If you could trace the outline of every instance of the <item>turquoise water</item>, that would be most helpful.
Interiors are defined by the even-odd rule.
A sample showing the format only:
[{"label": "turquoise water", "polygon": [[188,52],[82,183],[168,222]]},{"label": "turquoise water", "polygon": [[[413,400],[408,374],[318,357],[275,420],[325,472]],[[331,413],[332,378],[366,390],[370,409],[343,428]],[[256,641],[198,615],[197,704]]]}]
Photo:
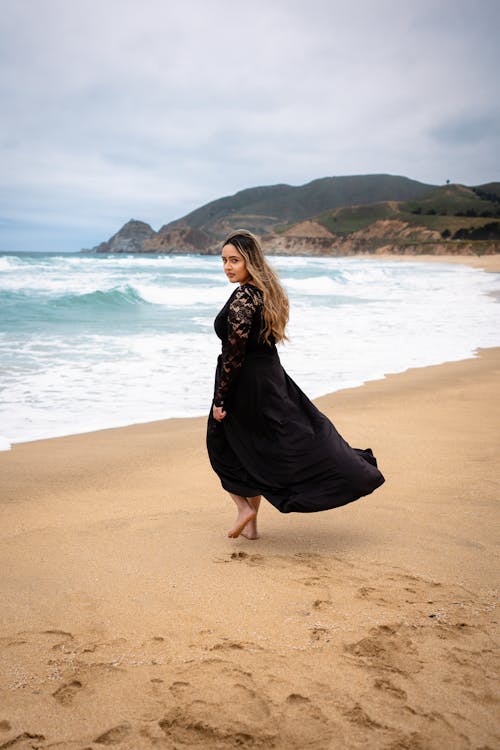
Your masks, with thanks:
[{"label": "turquoise water", "polygon": [[[223,275],[219,257],[64,254],[0,254],[0,432],[10,443],[164,418],[206,414],[211,401],[214,365],[220,346],[212,330],[213,318],[233,289]],[[500,287],[498,275],[459,265],[347,258],[271,257],[286,287],[291,301],[290,342],[279,350],[284,366],[311,398],[404,369],[471,357],[477,348],[500,345],[500,308],[490,293]]]}]

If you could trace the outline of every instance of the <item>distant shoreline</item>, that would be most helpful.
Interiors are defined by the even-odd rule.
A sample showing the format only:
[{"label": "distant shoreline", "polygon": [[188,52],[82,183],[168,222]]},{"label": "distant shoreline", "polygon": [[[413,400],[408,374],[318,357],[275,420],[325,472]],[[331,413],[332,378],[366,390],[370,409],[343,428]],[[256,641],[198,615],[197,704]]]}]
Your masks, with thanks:
[{"label": "distant shoreline", "polygon": [[[397,253],[358,253],[342,255],[326,255],[304,254],[300,255],[293,253],[286,254],[282,253],[265,252],[269,256],[283,257],[332,258],[342,258],[380,260],[395,260],[405,262],[444,262],[456,264],[464,264],[474,268],[482,269],[489,272],[500,273],[500,253],[478,255],[448,254],[433,254],[429,253],[421,254]],[[215,253],[176,252],[172,253],[152,251],[148,252],[127,251],[102,253],[91,250],[69,251],[12,251],[2,250],[0,256],[42,255],[65,256],[87,254],[98,257],[109,256],[132,255],[138,257],[190,256],[199,255],[203,257],[211,256],[215,257]]]},{"label": "distant shoreline", "polygon": [[500,273],[500,254],[495,254],[478,256],[441,254],[441,255],[426,254],[418,255],[383,254],[379,255],[363,254],[356,256],[347,256],[352,257],[366,258],[373,260],[395,260],[405,262],[442,262],[467,265],[471,267],[481,269],[493,273]]}]

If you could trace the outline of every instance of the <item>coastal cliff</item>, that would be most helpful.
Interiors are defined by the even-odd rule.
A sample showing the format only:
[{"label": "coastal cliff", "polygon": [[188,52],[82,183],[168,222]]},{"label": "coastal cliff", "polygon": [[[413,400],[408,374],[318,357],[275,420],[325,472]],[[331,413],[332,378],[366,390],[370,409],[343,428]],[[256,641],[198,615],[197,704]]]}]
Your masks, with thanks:
[{"label": "coastal cliff", "polygon": [[102,242],[97,247],[93,248],[93,252],[102,253],[119,253],[142,252],[143,244],[156,235],[156,233],[149,224],[133,219],[131,219],[116,233],[106,242]]},{"label": "coastal cliff", "polygon": [[281,234],[269,234],[261,238],[262,246],[266,253],[280,255],[349,256],[363,254],[377,255],[396,254],[414,255],[427,254],[442,254],[465,255],[490,254],[500,252],[500,240],[493,241],[444,240],[440,232],[423,227],[411,225],[403,220],[378,220],[366,228],[343,236],[327,232],[321,225],[314,222],[307,222],[307,228],[300,225]]},{"label": "coastal cliff", "polygon": [[299,187],[280,185],[249,189],[209,203],[178,220],[165,224],[157,232],[147,223],[132,219],[107,241],[99,244],[91,252],[108,253],[214,254],[220,253],[220,243],[234,228],[245,227],[261,237],[265,251],[271,254],[337,256],[363,254],[455,254],[472,255],[500,253],[500,182],[471,188],[463,185],[430,186],[407,178],[387,175],[366,175],[362,176],[323,178]]}]

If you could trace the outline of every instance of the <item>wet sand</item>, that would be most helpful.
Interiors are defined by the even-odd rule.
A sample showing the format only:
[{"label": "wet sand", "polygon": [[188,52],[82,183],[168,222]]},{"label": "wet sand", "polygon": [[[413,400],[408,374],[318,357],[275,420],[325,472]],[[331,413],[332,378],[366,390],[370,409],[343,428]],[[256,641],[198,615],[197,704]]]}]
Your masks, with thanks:
[{"label": "wet sand", "polygon": [[388,482],[372,495],[344,508],[319,514],[282,516],[263,500],[258,541],[225,537],[235,514],[210,467],[204,450],[204,419],[171,420],[17,445],[0,456],[1,539],[0,748],[78,750],[164,748],[388,749],[395,750],[492,749],[500,745],[496,612],[498,565],[496,523],[499,492],[499,401],[500,349],[487,349],[473,359],[409,371],[316,400],[352,445],[373,448]]}]

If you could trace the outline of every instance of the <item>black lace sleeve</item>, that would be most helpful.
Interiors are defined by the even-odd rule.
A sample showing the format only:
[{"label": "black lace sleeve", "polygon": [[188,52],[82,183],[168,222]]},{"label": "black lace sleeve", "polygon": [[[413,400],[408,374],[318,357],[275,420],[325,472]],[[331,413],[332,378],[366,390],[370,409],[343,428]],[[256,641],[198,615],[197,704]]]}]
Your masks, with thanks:
[{"label": "black lace sleeve", "polygon": [[259,298],[257,290],[251,291],[246,287],[241,287],[236,293],[229,307],[227,323],[228,339],[222,350],[222,361],[217,372],[213,405],[222,406],[229,389],[244,361],[247,343],[254,316],[259,305]]}]

